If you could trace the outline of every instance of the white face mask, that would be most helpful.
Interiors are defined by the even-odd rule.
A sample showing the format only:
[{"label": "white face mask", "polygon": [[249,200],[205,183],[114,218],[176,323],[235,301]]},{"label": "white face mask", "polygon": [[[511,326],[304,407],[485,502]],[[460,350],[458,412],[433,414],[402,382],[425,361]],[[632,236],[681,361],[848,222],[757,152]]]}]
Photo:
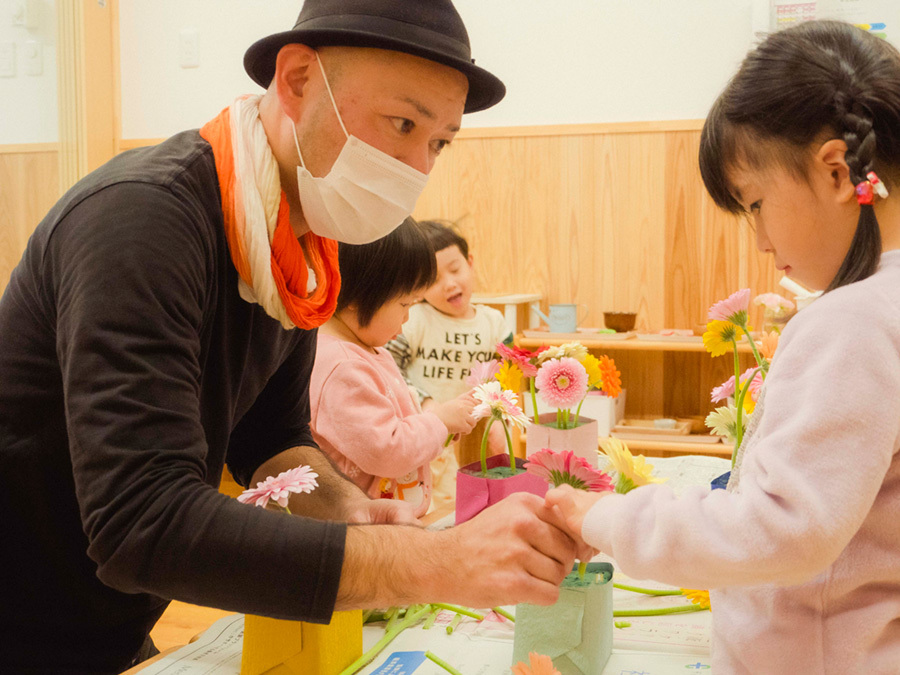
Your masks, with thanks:
[{"label": "white face mask", "polygon": [[386,236],[411,214],[427,180],[426,175],[353,136],[348,134],[336,106],[321,60],[317,58],[332,105],[347,139],[328,175],[315,178],[306,168],[301,154],[295,125],[293,125],[295,143],[300,161],[297,171],[299,195],[304,218],[312,231],[317,235],[350,244],[365,244]]}]

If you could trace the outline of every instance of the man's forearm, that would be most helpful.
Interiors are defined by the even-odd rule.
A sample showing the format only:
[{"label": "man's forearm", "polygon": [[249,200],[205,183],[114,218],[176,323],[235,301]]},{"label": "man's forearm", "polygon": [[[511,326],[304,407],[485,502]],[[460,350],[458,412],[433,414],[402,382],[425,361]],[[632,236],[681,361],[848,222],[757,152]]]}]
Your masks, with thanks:
[{"label": "man's forearm", "polygon": [[299,515],[326,520],[344,520],[351,504],[368,499],[367,495],[341,473],[324,453],[315,448],[302,446],[292,448],[273,457],[258,468],[253,477],[253,485],[269,477],[302,465],[309,465],[318,475],[318,487],[311,493],[291,496],[290,504],[291,512]]}]

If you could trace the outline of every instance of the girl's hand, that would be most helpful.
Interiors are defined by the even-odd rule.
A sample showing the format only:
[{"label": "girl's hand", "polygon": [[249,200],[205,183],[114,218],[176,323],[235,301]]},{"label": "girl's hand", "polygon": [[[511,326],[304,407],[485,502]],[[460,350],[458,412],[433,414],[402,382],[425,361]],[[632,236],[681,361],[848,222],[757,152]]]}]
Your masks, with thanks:
[{"label": "girl's hand", "polygon": [[583,542],[581,535],[584,517],[588,510],[600,499],[613,493],[609,492],[591,492],[575,489],[567,484],[547,491],[545,502],[549,508],[558,508],[562,514],[568,534],[577,542]]},{"label": "girl's hand", "polygon": [[472,415],[472,411],[477,403],[472,394],[468,392],[449,401],[431,406],[429,411],[436,415],[446,426],[449,434],[467,434],[474,428],[476,421]]}]

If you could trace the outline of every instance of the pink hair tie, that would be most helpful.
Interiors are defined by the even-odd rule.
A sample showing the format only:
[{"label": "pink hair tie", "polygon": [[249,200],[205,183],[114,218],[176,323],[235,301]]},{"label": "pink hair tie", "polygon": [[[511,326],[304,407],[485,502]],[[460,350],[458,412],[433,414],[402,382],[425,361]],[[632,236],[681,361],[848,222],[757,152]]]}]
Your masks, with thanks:
[{"label": "pink hair tie", "polygon": [[860,205],[873,205],[875,195],[883,199],[888,197],[888,191],[875,172],[873,171],[866,175],[867,180],[863,181],[856,185],[855,192],[856,190],[857,200]]}]

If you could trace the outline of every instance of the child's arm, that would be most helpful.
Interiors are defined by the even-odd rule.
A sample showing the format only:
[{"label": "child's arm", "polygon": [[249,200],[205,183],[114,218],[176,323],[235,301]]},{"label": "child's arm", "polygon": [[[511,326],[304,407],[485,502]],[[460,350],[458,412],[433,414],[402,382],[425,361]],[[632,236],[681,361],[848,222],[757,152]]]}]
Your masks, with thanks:
[{"label": "child's arm", "polygon": [[429,393],[415,385],[408,376],[408,369],[412,361],[412,351],[409,343],[406,337],[402,333],[394,339],[388,342],[385,347],[392,356],[404,380],[416,393],[421,404],[426,400],[432,398]]},{"label": "child's arm", "polygon": [[348,458],[367,474],[392,478],[400,477],[426,464],[439,455],[449,432],[446,426],[436,415],[426,412],[403,417],[398,412],[397,403],[378,370],[368,363],[355,359],[337,365],[324,382],[320,392],[315,427],[317,436]]}]

